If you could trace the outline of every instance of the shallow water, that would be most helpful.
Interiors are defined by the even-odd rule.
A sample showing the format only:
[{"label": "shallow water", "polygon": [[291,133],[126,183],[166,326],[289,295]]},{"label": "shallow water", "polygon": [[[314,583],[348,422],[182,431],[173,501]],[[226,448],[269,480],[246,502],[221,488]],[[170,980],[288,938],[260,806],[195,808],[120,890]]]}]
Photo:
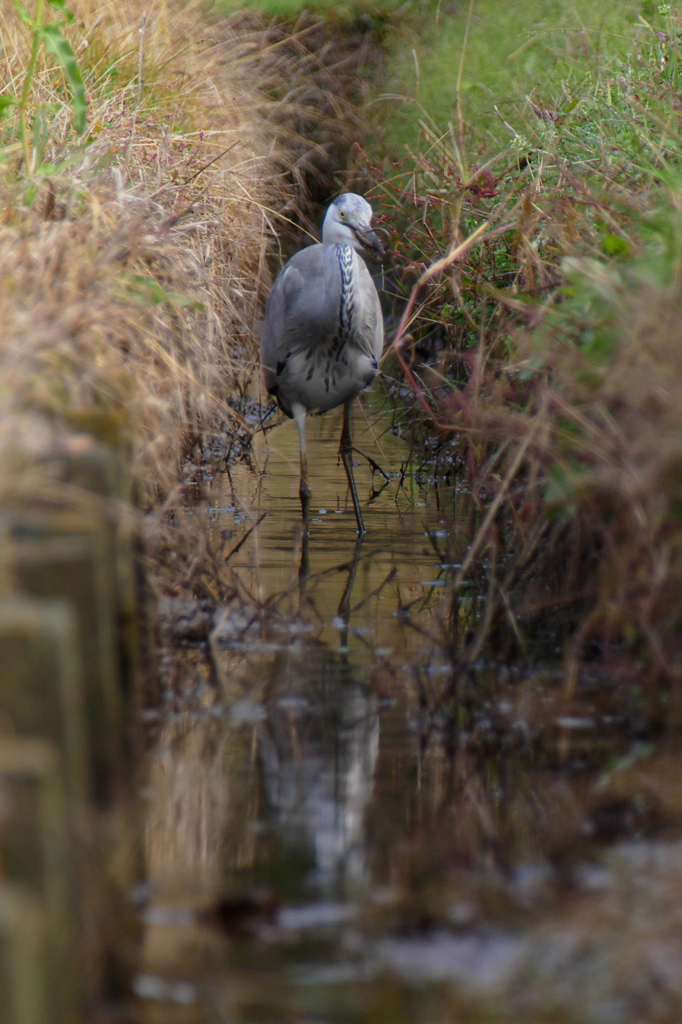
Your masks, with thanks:
[{"label": "shallow water", "polygon": [[[258,440],[256,470],[238,467],[213,483],[210,505],[194,511],[206,524],[225,593],[200,629],[189,609],[168,607],[174,679],[161,708],[149,712],[150,750],[145,798],[147,874],[143,960],[135,983],[141,1021],[171,1024],[214,1022],[433,1022],[463,1020],[667,1020],[682,998],[682,909],[679,841],[682,806],[678,745],[670,733],[663,739],[636,685],[618,689],[611,680],[586,677],[569,687],[556,664],[530,670],[482,660],[471,678],[457,680],[447,642],[453,617],[446,587],[466,550],[477,515],[468,496],[451,482],[422,492],[411,481],[410,452],[389,430],[390,417],[369,399],[356,414],[356,446],[384,469],[388,480],[359,457],[356,475],[368,531],[360,544],[337,450],[341,416],[333,414],[309,422],[309,466],[313,492],[309,537],[302,534],[298,498],[298,453],[295,426],[286,422]],[[458,618],[476,615],[480,595],[471,594],[458,605]]]}]

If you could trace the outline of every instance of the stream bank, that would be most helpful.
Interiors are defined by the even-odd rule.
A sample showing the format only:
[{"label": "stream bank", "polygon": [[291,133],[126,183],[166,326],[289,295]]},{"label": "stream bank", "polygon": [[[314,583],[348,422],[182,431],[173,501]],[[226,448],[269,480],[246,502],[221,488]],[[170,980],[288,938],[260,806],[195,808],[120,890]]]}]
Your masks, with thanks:
[{"label": "stream bank", "polygon": [[[3,190],[0,241],[2,335],[0,342],[0,618],[1,689],[0,764],[3,882],[0,893],[0,1014],[4,1024],[68,1024],[135,1017],[132,979],[138,968],[140,925],[138,902],[145,871],[139,824],[140,715],[160,700],[156,606],[162,595],[188,593],[202,571],[202,537],[178,528],[175,513],[194,489],[190,460],[201,436],[219,438],[238,451],[253,431],[237,406],[258,361],[252,327],[269,277],[264,257],[285,218],[305,206],[291,201],[306,180],[319,180],[321,146],[296,131],[303,111],[311,131],[326,115],[304,42],[276,40],[264,19],[249,14],[223,19],[199,4],[108,5],[75,0],[67,12],[38,3],[35,22],[10,5],[0,11],[3,85],[0,160]],[[299,101],[284,98],[294,78]],[[86,102],[86,132],[78,126]]]},{"label": "stream bank", "polygon": [[[286,171],[290,149],[263,173],[274,133],[287,138],[303,81],[282,101],[281,81],[247,103],[249,116],[214,133],[203,126],[233,111],[263,34],[223,38],[214,22],[188,64],[176,64],[177,38],[193,38],[182,20],[170,55],[163,42],[169,9],[161,5],[155,25],[122,14],[112,36],[138,31],[135,58],[116,57],[130,75],[122,93],[107,97],[115,141],[106,158],[127,151],[132,162],[105,168],[89,200],[60,167],[55,187],[16,185],[5,237],[2,449],[11,472],[3,482],[3,666],[20,666],[4,694],[2,851],[8,879],[0,895],[1,935],[15,958],[0,987],[11,1024],[84,1019],[200,1024],[206,1021],[447,1021],[456,1020],[675,1021],[679,1004],[679,719],[676,687],[647,688],[626,649],[616,675],[585,665],[566,675],[560,631],[526,633],[515,608],[506,617],[527,657],[512,661],[489,620],[491,601],[509,605],[503,545],[486,544],[463,586],[452,586],[472,548],[487,496],[458,471],[466,462],[412,450],[395,432],[394,410],[378,385],[358,410],[358,446],[387,476],[357,456],[368,535],[360,546],[335,453],[339,425],[333,414],[311,423],[315,513],[307,541],[300,528],[295,434],[290,423],[254,434],[259,411],[246,390],[256,365],[250,326],[268,277],[264,258],[294,189]],[[170,132],[151,106],[129,104],[165,66],[173,70],[162,117],[177,117],[179,98],[210,96],[219,80],[221,103],[201,107],[191,130]],[[36,603],[18,599],[37,582],[55,588]],[[147,592],[137,578],[140,537],[146,543]],[[251,139],[256,110],[268,126],[264,142]],[[234,186],[245,166],[257,170],[246,191]],[[24,642],[27,624],[41,638],[29,658]],[[226,67],[242,72],[236,83],[225,81]],[[147,658],[138,661],[140,626]]]}]

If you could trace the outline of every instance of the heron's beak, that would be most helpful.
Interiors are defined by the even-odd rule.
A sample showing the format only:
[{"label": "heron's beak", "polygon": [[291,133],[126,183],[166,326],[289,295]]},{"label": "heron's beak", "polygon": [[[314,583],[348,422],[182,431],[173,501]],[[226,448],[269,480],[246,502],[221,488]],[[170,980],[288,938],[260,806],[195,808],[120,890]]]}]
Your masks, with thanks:
[{"label": "heron's beak", "polygon": [[379,254],[383,254],[385,250],[383,245],[374,231],[370,229],[364,229],[356,228],[356,234],[363,246]]}]

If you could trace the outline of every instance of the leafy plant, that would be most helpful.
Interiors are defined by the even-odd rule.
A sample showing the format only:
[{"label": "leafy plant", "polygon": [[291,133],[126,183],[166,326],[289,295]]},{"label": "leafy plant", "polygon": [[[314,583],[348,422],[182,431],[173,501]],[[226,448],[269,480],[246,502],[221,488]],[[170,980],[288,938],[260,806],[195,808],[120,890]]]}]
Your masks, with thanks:
[{"label": "leafy plant", "polygon": [[[602,649],[615,659],[625,648],[655,675],[674,676],[682,662],[682,549],[680,468],[682,461],[682,360],[679,355],[681,258],[679,209],[682,192],[682,133],[679,128],[682,19],[665,5],[650,6],[606,54],[588,32],[561,63],[562,74],[529,78],[523,97],[489,91],[483,124],[470,124],[469,67],[457,77],[457,59],[446,98],[456,117],[448,124],[442,108],[421,107],[421,120],[408,148],[367,164],[378,206],[396,230],[394,269],[398,317],[406,309],[394,342],[393,387],[412,387],[424,431],[448,446],[449,462],[483,511],[482,525],[455,583],[457,595],[484,561],[500,567],[500,578],[488,584],[487,630],[507,619],[517,640],[573,603],[573,638],[565,645],[572,674],[579,660]],[[484,37],[489,3],[472,1],[468,11],[481,19],[467,41],[470,48]],[[527,25],[517,35],[537,52],[537,40]]]},{"label": "leafy plant", "polygon": [[[20,0],[13,0],[13,6],[23,23],[29,28],[32,38],[31,50],[21,92],[18,96],[6,95],[0,97],[0,113],[11,106],[16,106],[19,116],[24,161],[27,173],[32,173],[32,163],[28,120],[31,90],[36,72],[38,58],[41,47],[56,58],[63,71],[70,95],[75,129],[79,135],[85,131],[87,120],[86,90],[76,57],[71,46],[61,31],[65,25],[73,21],[73,16],[66,6],[65,0],[36,0],[35,16],[32,16]],[[45,21],[45,3],[63,16],[57,20]]]}]

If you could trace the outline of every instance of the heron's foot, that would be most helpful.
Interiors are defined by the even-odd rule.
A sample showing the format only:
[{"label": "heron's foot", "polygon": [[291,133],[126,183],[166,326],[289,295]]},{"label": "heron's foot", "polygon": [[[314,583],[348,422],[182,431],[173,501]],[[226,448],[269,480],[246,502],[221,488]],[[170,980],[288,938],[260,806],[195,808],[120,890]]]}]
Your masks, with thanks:
[{"label": "heron's foot", "polygon": [[352,455],[351,451],[341,448],[339,452],[345,469],[355,514],[356,518],[358,536],[362,536],[366,532],[364,525],[352,469]]},{"label": "heron's foot", "polygon": [[386,482],[390,482],[390,477],[378,463],[370,456],[361,451],[357,448],[353,447],[352,451],[359,456],[366,460],[372,473],[379,472]]}]

